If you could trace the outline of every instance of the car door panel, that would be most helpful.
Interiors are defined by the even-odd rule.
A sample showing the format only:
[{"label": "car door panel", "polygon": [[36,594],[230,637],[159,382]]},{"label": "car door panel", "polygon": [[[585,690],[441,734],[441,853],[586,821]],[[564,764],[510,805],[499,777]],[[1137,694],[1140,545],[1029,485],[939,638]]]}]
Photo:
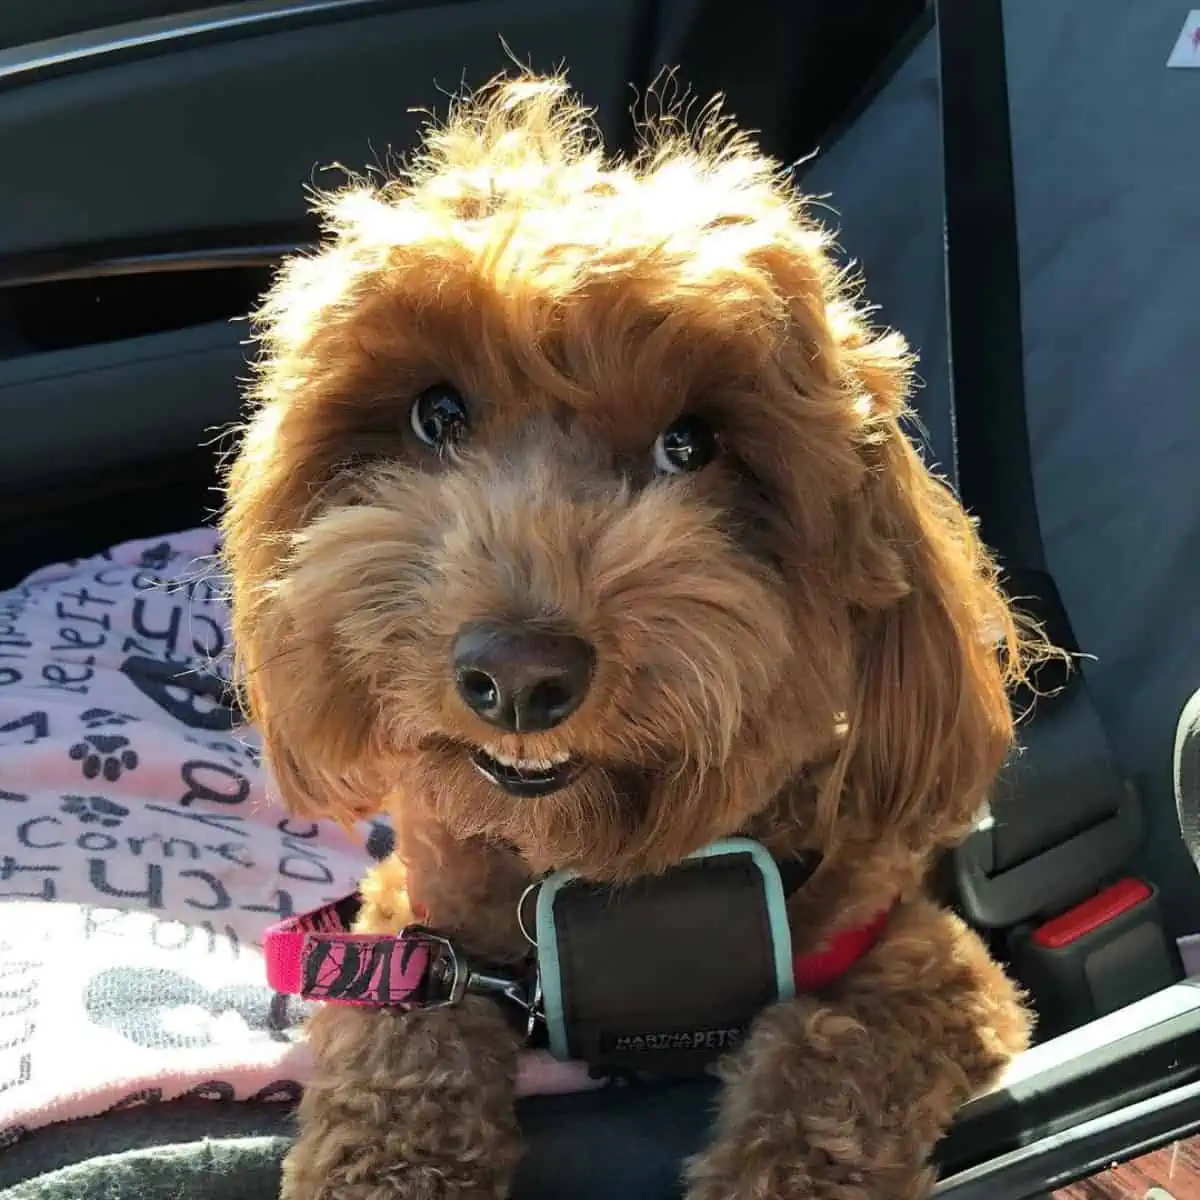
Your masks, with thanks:
[{"label": "car door panel", "polygon": [[20,490],[192,449],[198,438],[237,418],[236,379],[245,373],[246,324],[220,321],[160,334],[11,360],[0,367],[0,410],[19,433],[0,442],[0,474],[6,491]]},{"label": "car door panel", "polygon": [[627,79],[638,10],[635,0],[483,0],[426,7],[368,5],[357,19],[325,19],[294,29],[249,23],[226,31],[218,42],[189,38],[149,46],[141,58],[115,50],[76,60],[63,74],[11,73],[0,91],[0,160],[7,164],[0,200],[0,261],[37,251],[160,234],[269,225],[304,213],[306,184],[335,184],[340,174],[320,170],[334,161],[359,170],[408,149],[423,118],[418,108],[445,108],[446,92],[481,83],[519,59],[544,69],[569,61],[572,81],[596,107],[607,132],[615,132],[628,105]]},{"label": "car door panel", "polygon": [[0,50],[0,320],[0,585],[52,558],[95,551],[117,539],[199,521],[211,514],[218,431],[236,421],[249,350],[244,319],[283,252],[314,237],[307,190],[343,181],[341,169],[385,168],[410,148],[427,109],[444,113],[448,95],[521,63],[548,70],[564,62],[609,139],[620,143],[628,129],[629,85],[643,19],[639,0],[306,0],[284,4],[258,0]]}]

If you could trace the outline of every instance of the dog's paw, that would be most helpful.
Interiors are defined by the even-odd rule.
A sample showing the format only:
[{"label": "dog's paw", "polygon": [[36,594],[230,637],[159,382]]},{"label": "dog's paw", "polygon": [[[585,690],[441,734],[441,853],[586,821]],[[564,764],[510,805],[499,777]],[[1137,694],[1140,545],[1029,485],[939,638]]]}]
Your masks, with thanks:
[{"label": "dog's paw", "polygon": [[851,1139],[838,1138],[837,1153],[817,1149],[798,1127],[790,1139],[757,1138],[751,1129],[742,1138],[722,1140],[688,1164],[686,1200],[818,1200],[927,1200],[936,1179],[932,1168],[919,1161],[896,1162],[874,1161]]},{"label": "dog's paw", "polygon": [[284,1163],[282,1200],[505,1200],[520,1151],[520,1138],[512,1099],[519,1040],[500,1009],[488,1000],[471,997],[458,1007],[407,1013],[330,1005],[319,1010],[308,1024],[308,1042],[314,1056],[315,1074],[300,1105],[300,1135]]},{"label": "dog's paw", "polygon": [[432,1164],[394,1167],[365,1179],[360,1171],[335,1172],[320,1179],[302,1178],[285,1171],[280,1200],[506,1200],[510,1193],[508,1180],[490,1172],[473,1173],[464,1163],[448,1163],[443,1166]]},{"label": "dog's paw", "polygon": [[686,1200],[774,1200],[785,1196],[790,1200],[810,1200],[817,1195],[803,1171],[798,1171],[780,1157],[769,1163],[744,1157],[719,1147],[688,1164]]},{"label": "dog's paw", "polygon": [[454,1137],[455,1114],[444,1109],[438,1121],[421,1129],[399,1116],[392,1127],[365,1138],[363,1128],[348,1123],[327,1129],[324,1137],[312,1137],[313,1130],[303,1131],[284,1163],[281,1200],[507,1200],[520,1145],[514,1137],[490,1146],[481,1137]]}]

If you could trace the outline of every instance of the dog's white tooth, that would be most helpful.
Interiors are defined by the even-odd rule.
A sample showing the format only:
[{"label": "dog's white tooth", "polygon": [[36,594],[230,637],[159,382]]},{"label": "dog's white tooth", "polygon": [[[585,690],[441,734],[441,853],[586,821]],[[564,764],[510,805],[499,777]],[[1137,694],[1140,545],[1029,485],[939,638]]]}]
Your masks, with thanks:
[{"label": "dog's white tooth", "polygon": [[532,758],[523,758],[504,753],[498,749],[485,746],[482,751],[496,764],[519,772],[536,773],[548,773],[570,761],[573,756],[568,752],[556,752],[546,757]]}]

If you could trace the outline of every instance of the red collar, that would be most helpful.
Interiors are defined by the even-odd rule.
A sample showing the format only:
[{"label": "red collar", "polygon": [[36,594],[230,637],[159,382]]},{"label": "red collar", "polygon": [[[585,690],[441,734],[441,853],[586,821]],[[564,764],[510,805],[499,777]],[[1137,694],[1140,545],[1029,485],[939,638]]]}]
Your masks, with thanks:
[{"label": "red collar", "polygon": [[797,991],[803,993],[823,990],[849,972],[878,942],[891,912],[890,907],[879,913],[866,925],[841,931],[833,935],[821,949],[805,954],[796,954],[793,959],[794,980]]}]

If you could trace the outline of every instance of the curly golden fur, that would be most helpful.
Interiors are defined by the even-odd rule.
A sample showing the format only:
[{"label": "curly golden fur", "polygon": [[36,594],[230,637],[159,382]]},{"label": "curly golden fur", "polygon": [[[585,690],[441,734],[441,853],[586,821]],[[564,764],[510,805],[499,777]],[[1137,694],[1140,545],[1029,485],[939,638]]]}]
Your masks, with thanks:
[{"label": "curly golden fur", "polygon": [[[741,831],[780,853],[819,851],[821,867],[790,904],[798,950],[809,949],[899,900],[879,945],[834,988],[769,1010],[724,1068],[725,1096],[710,1148],[687,1167],[690,1200],[918,1198],[930,1188],[929,1152],[961,1101],[988,1084],[1028,1038],[1017,992],[968,928],[923,897],[930,863],[966,833],[1014,737],[1008,694],[1030,649],[997,585],[995,568],[953,493],[928,471],[902,428],[912,363],[902,338],[870,328],[854,282],[833,263],[829,238],[775,164],[721,119],[688,133],[666,118],[646,128],[642,152],[627,160],[605,158],[589,118],[558,79],[501,80],[456,106],[403,175],[375,187],[361,182],[320,202],[328,233],[318,254],[289,261],[259,314],[263,347],[253,415],[230,473],[224,529],[244,687],[284,799],[297,813],[351,821],[384,810],[397,830],[397,851],[366,880],[365,928],[391,931],[419,916],[489,957],[521,954],[516,901],[530,880],[556,867],[611,881],[662,870],[709,841]],[[456,1010],[408,1014],[326,1007],[310,1028],[319,1071],[302,1104],[300,1138],[284,1170],[286,1200],[436,1200],[506,1196],[519,1146],[512,1101],[516,1040],[494,1008],[475,1002]],[[558,726],[531,733],[496,732],[456,692],[450,647],[464,623],[496,618],[575,634],[595,647],[594,677],[580,707]],[[581,771],[554,795],[515,800],[472,766],[477,750],[529,760],[571,755]],[[409,427],[413,399],[443,381],[467,398],[470,432],[435,454]],[[655,471],[655,440],[684,414],[708,422],[717,455],[701,471]]]}]

